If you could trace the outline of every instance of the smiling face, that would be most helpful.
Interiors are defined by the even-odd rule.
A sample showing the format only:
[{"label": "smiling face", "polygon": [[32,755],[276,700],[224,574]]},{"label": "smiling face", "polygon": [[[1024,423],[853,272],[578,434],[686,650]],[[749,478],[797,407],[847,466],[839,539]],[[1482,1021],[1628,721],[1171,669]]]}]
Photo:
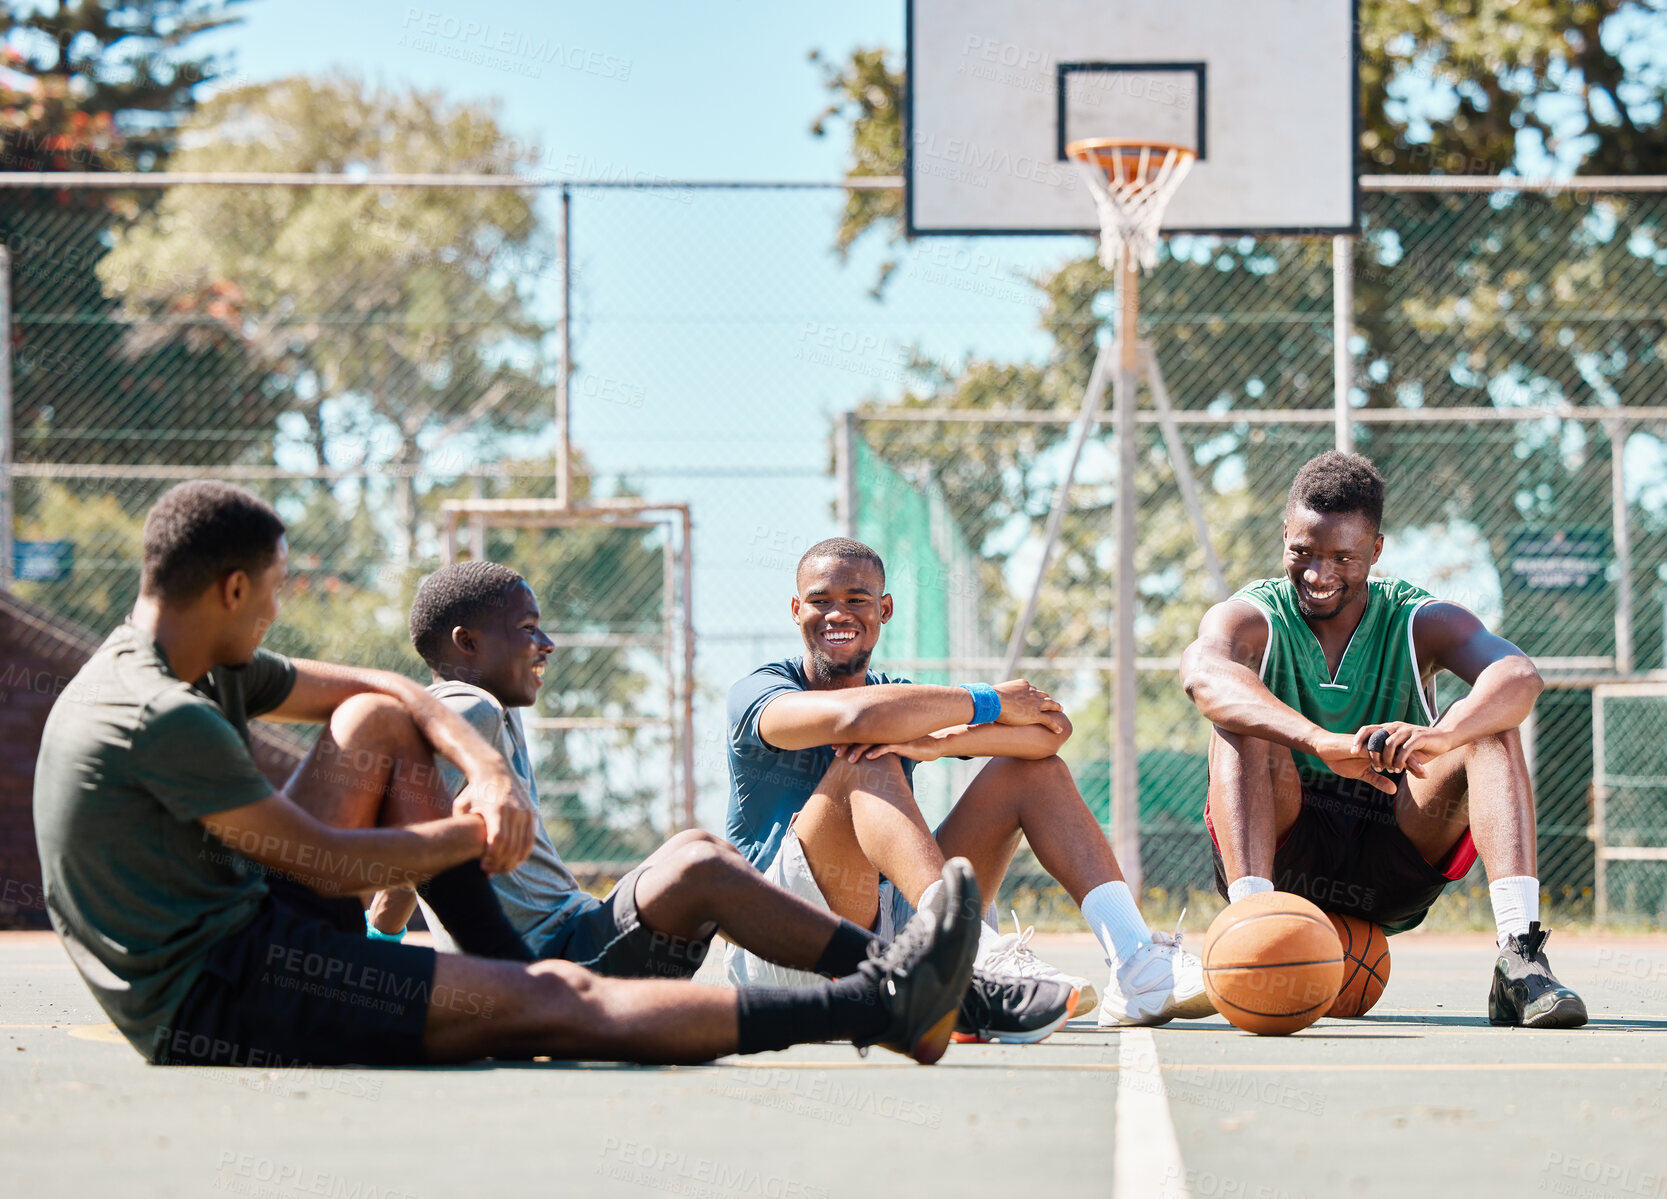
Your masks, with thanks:
[{"label": "smiling face", "polygon": [[1374,523],[1362,513],[1321,514],[1299,506],[1288,511],[1284,527],[1284,570],[1296,590],[1299,611],[1307,620],[1331,620],[1346,612],[1357,613],[1365,601],[1369,571],[1381,552],[1383,540]]},{"label": "smiling face", "polygon": [[871,562],[860,559],[824,557],[803,562],[798,575],[798,593],[791,602],[792,617],[799,626],[806,649],[806,669],[813,682],[825,686],[861,685],[883,624],[892,617],[892,597],[884,594],[881,573]]},{"label": "smiling face", "polygon": [[507,707],[525,707],[533,705],[543,681],[546,661],[555,646],[540,627],[540,611],[536,596],[524,581],[509,589],[506,604],[482,617],[478,628],[459,626],[452,630],[449,664],[453,666],[452,676],[473,683],[492,694]]}]

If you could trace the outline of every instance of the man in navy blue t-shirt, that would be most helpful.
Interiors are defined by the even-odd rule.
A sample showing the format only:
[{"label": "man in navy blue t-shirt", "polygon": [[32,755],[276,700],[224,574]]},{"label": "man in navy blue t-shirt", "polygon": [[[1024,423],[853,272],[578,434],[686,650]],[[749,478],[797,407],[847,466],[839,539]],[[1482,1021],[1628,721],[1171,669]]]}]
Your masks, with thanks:
[{"label": "man in navy blue t-shirt", "polygon": [[[1099,1024],[1153,1024],[1211,1013],[1198,962],[1173,937],[1147,929],[1101,829],[1057,754],[1072,729],[1059,703],[1024,680],[965,686],[922,686],[866,669],[882,628],[893,613],[882,560],[870,547],[836,537],[811,546],[798,565],[791,610],[804,642],[803,654],[762,666],[735,684],[728,699],[728,756],[732,786],[725,834],[773,883],[886,936],[928,895],[946,856],[964,856],[972,863],[984,895],[994,896],[1023,835],[1041,864],[1081,906],[1113,969],[1105,994],[1035,958],[1026,932],[985,936],[979,966],[988,973],[1067,981],[1079,991],[1078,1011],[1100,1004]],[[934,834],[912,795],[915,763],[950,756],[990,759]],[[734,981],[791,982],[792,975],[733,948],[725,960]]]}]

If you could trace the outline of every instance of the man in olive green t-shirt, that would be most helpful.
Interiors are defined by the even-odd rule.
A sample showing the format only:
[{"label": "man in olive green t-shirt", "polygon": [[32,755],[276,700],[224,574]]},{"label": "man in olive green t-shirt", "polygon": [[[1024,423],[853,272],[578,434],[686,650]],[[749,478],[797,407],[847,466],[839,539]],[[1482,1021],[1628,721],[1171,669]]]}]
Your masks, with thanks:
[{"label": "man in olive green t-shirt", "polygon": [[[53,706],[41,742],[33,802],[49,917],[94,996],[134,1047],[153,1062],[256,1065],[423,1062],[508,1053],[641,1061],[694,1061],[836,1038],[889,1046],[925,1062],[942,1054],[970,974],[980,909],[976,883],[964,861],[945,867],[943,899],[857,974],[817,987],[743,995],[685,984],[600,979],[570,962],[537,962],[505,919],[486,874],[515,869],[531,849],[536,810],[500,754],[444,703],[404,675],[287,659],[258,648],[277,615],[287,556],[282,519],[257,497],[221,482],[197,481],[170,489],[146,516],[140,594],[129,621],[107,638]],[[360,895],[417,885],[466,950],[454,955],[367,938]],[[247,720],[255,716],[323,724],[319,740],[283,791],[271,788],[250,757]],[[467,785],[453,800],[440,774],[439,757],[461,769]]]}]

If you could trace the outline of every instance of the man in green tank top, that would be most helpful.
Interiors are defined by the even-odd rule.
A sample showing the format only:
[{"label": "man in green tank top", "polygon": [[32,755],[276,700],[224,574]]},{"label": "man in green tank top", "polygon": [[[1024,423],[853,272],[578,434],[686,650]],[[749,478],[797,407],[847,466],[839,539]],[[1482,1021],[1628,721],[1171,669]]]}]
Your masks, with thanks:
[{"label": "man in green tank top", "polygon": [[[1293,482],[1285,514],[1283,576],[1254,583],[1208,611],[1181,663],[1184,689],[1212,725],[1205,820],[1214,841],[1218,889],[1232,901],[1275,887],[1306,896],[1323,909],[1375,921],[1392,934],[1416,926],[1448,883],[1463,877],[1479,855],[1489,877],[1499,948],[1488,1001],[1491,1023],[1571,1029],[1588,1019],[1582,999],[1551,975],[1539,922],[1534,799],[1519,729],[1544,685],[1530,659],[1466,609],[1399,580],[1368,576],[1382,549],[1383,479],[1366,457],[1333,451],[1305,463]],[[1471,685],[1470,694],[1439,711],[1433,677],[1444,668]]]}]

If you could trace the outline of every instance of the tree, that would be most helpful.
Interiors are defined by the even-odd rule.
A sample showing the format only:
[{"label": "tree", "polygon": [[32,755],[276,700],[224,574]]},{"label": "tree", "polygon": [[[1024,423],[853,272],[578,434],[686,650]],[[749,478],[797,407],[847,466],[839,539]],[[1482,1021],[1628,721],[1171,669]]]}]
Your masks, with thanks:
[{"label": "tree", "polygon": [[[14,358],[14,423],[20,457],[41,461],[89,463],[157,462],[176,454],[181,437],[197,441],[209,424],[218,424],[234,443],[247,441],[276,414],[262,404],[260,384],[234,346],[181,329],[138,356],[123,349],[125,330],[93,271],[107,247],[106,231],[153,199],[155,194],[43,189],[6,189],[0,211],[0,237],[11,251]],[[199,35],[235,22],[229,10],[242,0],[68,0],[55,6],[5,2],[8,31],[0,53],[0,167],[20,171],[150,170],[164,165],[201,86],[219,79],[223,64],[191,49]],[[175,391],[181,376],[203,381],[201,393]]]},{"label": "tree", "polygon": [[221,75],[224,66],[211,56],[192,56],[188,45],[202,34],[240,21],[229,10],[245,0],[61,0],[50,10],[34,3],[5,0],[0,5],[8,26],[0,75],[0,107],[13,115],[0,129],[4,169],[22,171],[150,170],[159,167],[173,147],[179,121],[194,108],[196,87]]},{"label": "tree", "polygon": [[[505,431],[537,424],[554,405],[543,348],[547,328],[526,312],[527,260],[539,249],[539,228],[529,195],[515,190],[460,188],[257,188],[179,187],[119,235],[98,271],[138,330],[165,330],[167,313],[198,313],[216,334],[233,338],[264,367],[264,386],[304,420],[296,439],[317,464],[376,462],[393,472],[395,554],[402,563],[413,557],[419,517],[410,470],[424,461],[426,447],[468,437],[483,445]],[[396,93],[339,75],[317,80],[299,77],[223,93],[206,104],[187,127],[194,140],[173,159],[176,169],[210,171],[444,172],[470,161],[482,173],[511,174],[514,164],[491,110],[418,91]]]}]

